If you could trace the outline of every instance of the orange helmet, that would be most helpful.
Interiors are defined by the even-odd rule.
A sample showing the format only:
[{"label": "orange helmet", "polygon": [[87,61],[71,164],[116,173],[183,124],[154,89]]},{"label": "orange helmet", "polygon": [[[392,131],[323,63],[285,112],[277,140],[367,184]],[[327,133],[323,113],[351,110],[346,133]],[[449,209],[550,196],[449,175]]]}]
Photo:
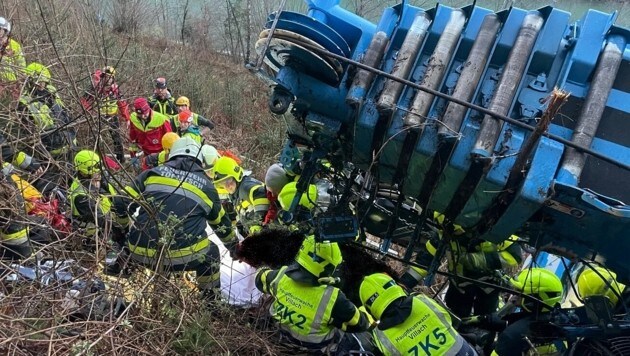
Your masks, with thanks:
[{"label": "orange helmet", "polygon": [[220,156],[224,156],[228,157],[232,159],[239,165],[243,164],[242,163],[242,160],[234,153],[229,150],[220,150],[218,151]]},{"label": "orange helmet", "polygon": [[193,121],[193,116],[191,111],[189,110],[184,110],[178,114],[178,118],[180,123],[192,123]]}]

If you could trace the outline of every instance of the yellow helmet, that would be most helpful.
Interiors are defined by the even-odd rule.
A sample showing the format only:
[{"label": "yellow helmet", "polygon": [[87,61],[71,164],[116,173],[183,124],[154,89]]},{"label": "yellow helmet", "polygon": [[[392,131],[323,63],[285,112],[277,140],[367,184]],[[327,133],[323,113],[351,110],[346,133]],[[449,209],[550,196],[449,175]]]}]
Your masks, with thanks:
[{"label": "yellow helmet", "polygon": [[[289,210],[292,202],[297,193],[297,182],[290,182],[283,187],[278,196],[278,201],[280,205],[283,210]],[[317,200],[318,196],[318,191],[316,186],[311,183],[308,187],[307,191],[303,192],[303,193],[299,201],[299,205],[311,211],[316,205]]]},{"label": "yellow helmet", "polygon": [[609,299],[613,306],[617,304],[619,295],[624,291],[626,285],[617,282],[615,273],[602,267],[595,267],[593,268],[587,267],[579,276],[577,282],[578,293],[583,298],[599,295],[604,296]]},{"label": "yellow helmet", "polygon": [[49,83],[51,80],[51,74],[48,68],[44,65],[40,63],[34,62],[28,65],[25,69],[25,74],[32,79],[35,83],[40,82]]},{"label": "yellow helmet", "polygon": [[364,278],[359,290],[359,296],[362,303],[375,319],[380,319],[380,318],[387,307],[394,301],[402,297],[406,297],[407,295],[403,288],[396,283],[395,280],[385,273],[374,273]]},{"label": "yellow helmet", "polygon": [[[550,307],[561,301],[563,292],[563,286],[559,277],[549,270],[542,268],[530,268],[521,271],[515,280],[511,280],[513,287],[525,295],[530,295],[540,300],[545,304]],[[524,298],[521,303],[524,309],[531,312],[542,307],[543,312],[550,309],[543,306],[538,306],[534,303]]]},{"label": "yellow helmet", "polygon": [[178,134],[173,132],[166,132],[168,133],[164,134],[161,140],[161,143],[164,150],[170,150],[172,147],[175,141],[176,141],[180,138]]},{"label": "yellow helmet", "polygon": [[86,176],[91,176],[101,171],[100,166],[101,161],[99,156],[96,152],[89,150],[82,150],[76,154],[74,158],[74,165],[76,170],[82,174]]},{"label": "yellow helmet", "polygon": [[325,242],[317,243],[313,235],[311,235],[304,240],[300,249],[295,259],[297,263],[318,278],[332,276],[335,269],[343,260],[340,249],[337,243]]},{"label": "yellow helmet", "polygon": [[230,177],[234,178],[237,182],[241,182],[244,176],[243,169],[239,166],[235,160],[231,158],[226,156],[222,156],[216,160],[214,166],[212,170],[212,175],[214,178],[214,183],[218,183]]},{"label": "yellow helmet", "polygon": [[189,107],[190,107],[190,100],[185,96],[182,96],[178,97],[175,103],[177,106],[181,106],[185,105]]}]

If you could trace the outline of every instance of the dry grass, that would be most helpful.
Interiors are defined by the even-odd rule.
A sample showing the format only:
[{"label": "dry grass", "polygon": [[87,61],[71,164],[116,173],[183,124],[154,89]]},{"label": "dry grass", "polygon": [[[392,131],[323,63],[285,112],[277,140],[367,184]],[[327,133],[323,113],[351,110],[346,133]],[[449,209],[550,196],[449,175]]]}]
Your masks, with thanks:
[{"label": "dry grass", "polygon": [[[0,353],[10,355],[80,355],[164,355],[233,354],[260,355],[283,354],[285,350],[273,343],[274,328],[268,326],[267,308],[251,309],[234,309],[220,302],[207,303],[180,275],[163,276],[141,268],[136,269],[128,279],[104,276],[101,272],[102,267],[93,261],[102,260],[102,250],[95,253],[65,250],[77,236],[70,236],[39,251],[42,255],[81,261],[72,270],[74,277],[68,281],[47,284],[27,281],[7,282],[6,275],[14,271],[10,266],[2,265],[7,271],[2,274],[0,308]],[[91,288],[96,284],[88,283],[86,287],[75,287],[79,281],[92,281],[95,277],[107,282],[107,290],[100,291]],[[69,291],[74,283],[75,289],[81,292],[81,297],[71,298]],[[35,261],[23,261],[23,265],[32,265]],[[124,306],[116,304],[124,299]]]}]

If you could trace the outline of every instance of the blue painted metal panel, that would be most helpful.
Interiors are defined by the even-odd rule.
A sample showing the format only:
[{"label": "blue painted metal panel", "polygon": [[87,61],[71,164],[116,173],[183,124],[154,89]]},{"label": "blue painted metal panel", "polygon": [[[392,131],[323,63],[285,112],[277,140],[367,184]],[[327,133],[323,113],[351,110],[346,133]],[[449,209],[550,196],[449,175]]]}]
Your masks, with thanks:
[{"label": "blue painted metal panel", "polygon": [[[437,126],[440,123],[435,122],[439,116],[445,109],[446,101],[437,97],[429,112],[425,127],[417,144],[411,160],[414,164],[409,165],[409,169],[407,175],[407,180],[403,190],[406,196],[410,196],[414,197],[418,196],[425,183],[424,176],[428,174],[438,149]],[[458,45],[449,68],[440,87],[442,92],[452,92],[457,82],[458,76],[457,69],[466,61],[473,43],[485,16],[492,11],[483,8],[475,7],[472,11]]]},{"label": "blue painted metal panel", "polygon": [[369,21],[345,9],[338,5],[339,0],[308,0],[309,10],[309,14],[315,19],[333,28],[338,34],[342,35],[351,48],[359,47],[360,48],[367,47],[371,38],[375,32],[375,25]]},{"label": "blue painted metal panel", "polygon": [[329,116],[341,121],[346,122],[351,121],[350,114],[350,109],[345,103],[346,88],[340,87],[335,88],[328,86],[322,87],[319,81],[315,78],[305,75],[299,73],[290,67],[281,67],[275,80],[282,86],[287,89],[297,97],[306,101],[316,101],[323,100],[328,104],[320,107],[319,106],[317,112],[323,115]]},{"label": "blue painted metal panel", "polygon": [[[534,118],[540,115],[544,109],[544,105],[540,101],[527,103],[528,107],[536,111],[532,117],[522,117],[522,111],[520,105],[515,105],[522,91],[529,91],[529,99],[539,100],[549,95],[556,83],[549,83],[537,84],[536,79],[542,74],[553,78],[558,76],[550,74],[553,64],[552,55],[556,54],[562,39],[562,32],[558,29],[566,27],[570,15],[565,12],[553,10],[548,7],[541,10],[545,22],[538,35],[519,89],[512,102],[511,117],[523,119],[531,124],[535,124]],[[472,226],[478,223],[498,195],[502,192],[510,172],[526,136],[530,132],[505,123],[494,150],[495,154],[493,166],[479,184],[456,220],[461,226]],[[534,171],[543,167],[536,165],[530,169]],[[535,95],[531,95],[534,89],[538,90]]]},{"label": "blue painted metal panel", "polygon": [[571,59],[569,61],[570,69],[566,80],[574,83],[583,84],[587,83],[588,79],[595,67],[600,52],[603,47],[604,39],[605,35],[609,28],[609,15],[593,10],[589,10],[579,22],[573,26],[573,30],[576,36],[574,40],[574,47]]},{"label": "blue painted metal panel", "polygon": [[547,204],[542,210],[542,216],[539,221],[531,222],[532,235],[538,239],[538,245],[556,249],[563,254],[586,256],[597,254],[604,258],[608,267],[627,276],[629,271],[628,254],[630,223],[630,207],[575,187],[568,186],[556,181],[553,187],[553,194]]},{"label": "blue painted metal panel", "polygon": [[[607,156],[608,156],[618,161],[626,164],[630,164],[630,151],[627,147],[605,140],[595,137],[590,148],[598,152],[606,152]],[[549,129],[549,133],[562,137],[566,139],[570,139],[572,134],[572,130],[566,128],[558,125],[551,125]]]},{"label": "blue painted metal panel", "polygon": [[536,169],[529,170],[521,187],[513,202],[507,208],[505,212],[500,218],[481,238],[495,242],[500,242],[518,230],[537,212],[547,199],[548,193],[552,187],[552,183],[564,149],[564,145],[543,136],[539,142],[531,163]]},{"label": "blue painted metal panel", "polygon": [[[377,77],[368,93],[367,98],[360,110],[354,130],[354,137],[361,137],[361,140],[353,140],[353,160],[361,169],[367,169],[372,162],[374,140],[375,134],[383,134],[375,131],[380,116],[376,108],[375,97],[382,90],[385,80],[383,77]],[[387,72],[391,72],[395,63],[396,55],[413,20],[418,13],[418,9],[414,9],[417,11],[405,11],[403,17],[398,27],[390,26],[396,23],[395,12],[389,12],[379,25],[378,30],[384,31],[390,35],[390,43],[386,51],[381,69]],[[368,49],[366,45],[362,50]]]},{"label": "blue painted metal panel", "polygon": [[430,209],[442,212],[446,209],[464,178],[470,166],[470,151],[474,145],[479,127],[477,120],[466,120],[470,122],[464,122],[464,127],[461,138],[457,144],[449,164],[440,177],[434,193],[434,197],[431,201],[429,207]]},{"label": "blue painted metal panel", "polygon": [[[428,32],[427,37],[416,62],[411,77],[414,82],[421,82],[426,70],[426,63],[432,54],[439,39],[446,26],[449,21],[453,8],[441,5],[437,5],[433,13],[435,13],[432,24]],[[383,164],[380,165],[380,173],[385,177],[393,177],[398,163],[398,158],[402,154],[403,146],[407,133],[402,130],[402,124],[403,116],[407,113],[403,110],[398,110],[394,115],[391,123],[386,135],[385,139],[388,143],[383,148],[383,153],[384,157],[391,157],[393,161],[384,160]],[[423,159],[411,159],[413,163],[409,165],[409,173],[405,183],[406,189],[417,186],[422,183],[422,178],[431,161],[427,162],[426,157],[420,157]],[[407,100],[413,91],[408,88],[401,97],[401,100]],[[410,105],[403,106],[400,102],[399,107],[405,108]],[[406,194],[414,195],[413,191]]]}]

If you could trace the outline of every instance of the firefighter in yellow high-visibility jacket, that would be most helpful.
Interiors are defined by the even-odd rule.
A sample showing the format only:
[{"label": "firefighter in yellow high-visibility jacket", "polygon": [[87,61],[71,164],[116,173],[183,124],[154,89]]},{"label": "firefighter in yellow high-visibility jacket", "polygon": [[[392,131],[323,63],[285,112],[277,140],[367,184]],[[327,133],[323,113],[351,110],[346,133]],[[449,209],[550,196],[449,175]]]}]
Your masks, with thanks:
[{"label": "firefighter in yellow high-visibility jacket", "polygon": [[362,304],[379,323],[372,331],[374,342],[384,355],[444,355],[471,356],[478,355],[475,351],[461,335],[452,326],[450,314],[434,300],[424,295],[409,296],[401,286],[397,285],[393,278],[383,273],[376,273],[365,277],[360,286],[359,294]]},{"label": "firefighter in yellow high-visibility jacket", "polygon": [[[459,226],[450,224],[442,213],[435,212],[433,218],[439,229],[433,232],[425,246],[417,253],[416,262],[422,266],[429,266],[438,250],[438,246],[442,243],[445,228],[451,230],[451,238],[447,246],[446,251],[449,272],[455,275],[469,278],[469,280],[463,280],[455,278],[449,278],[449,286],[444,299],[445,303],[455,315],[461,318],[469,317],[474,309],[475,316],[493,313],[497,310],[500,293],[498,289],[490,287],[484,287],[469,281],[471,279],[491,283],[499,283],[496,272],[505,268],[515,267],[522,261],[521,248],[517,241],[519,237],[512,235],[499,244],[484,241],[469,233]],[[427,269],[411,266],[399,281],[409,290],[422,281],[427,274]],[[484,345],[489,354],[491,345]]]},{"label": "firefighter in yellow high-visibility jacket", "polygon": [[[367,314],[356,307],[339,288],[335,287],[335,271],[343,259],[338,244],[329,242],[317,243],[314,236],[309,236],[304,241],[294,263],[276,270],[264,269],[258,272],[256,279],[256,286],[261,292],[274,296],[274,302],[270,309],[272,316],[278,323],[284,337],[292,344],[300,346],[314,352],[328,352],[333,345],[343,344],[343,332],[362,332],[367,330],[370,324]],[[277,230],[279,235],[285,230]]]}]

